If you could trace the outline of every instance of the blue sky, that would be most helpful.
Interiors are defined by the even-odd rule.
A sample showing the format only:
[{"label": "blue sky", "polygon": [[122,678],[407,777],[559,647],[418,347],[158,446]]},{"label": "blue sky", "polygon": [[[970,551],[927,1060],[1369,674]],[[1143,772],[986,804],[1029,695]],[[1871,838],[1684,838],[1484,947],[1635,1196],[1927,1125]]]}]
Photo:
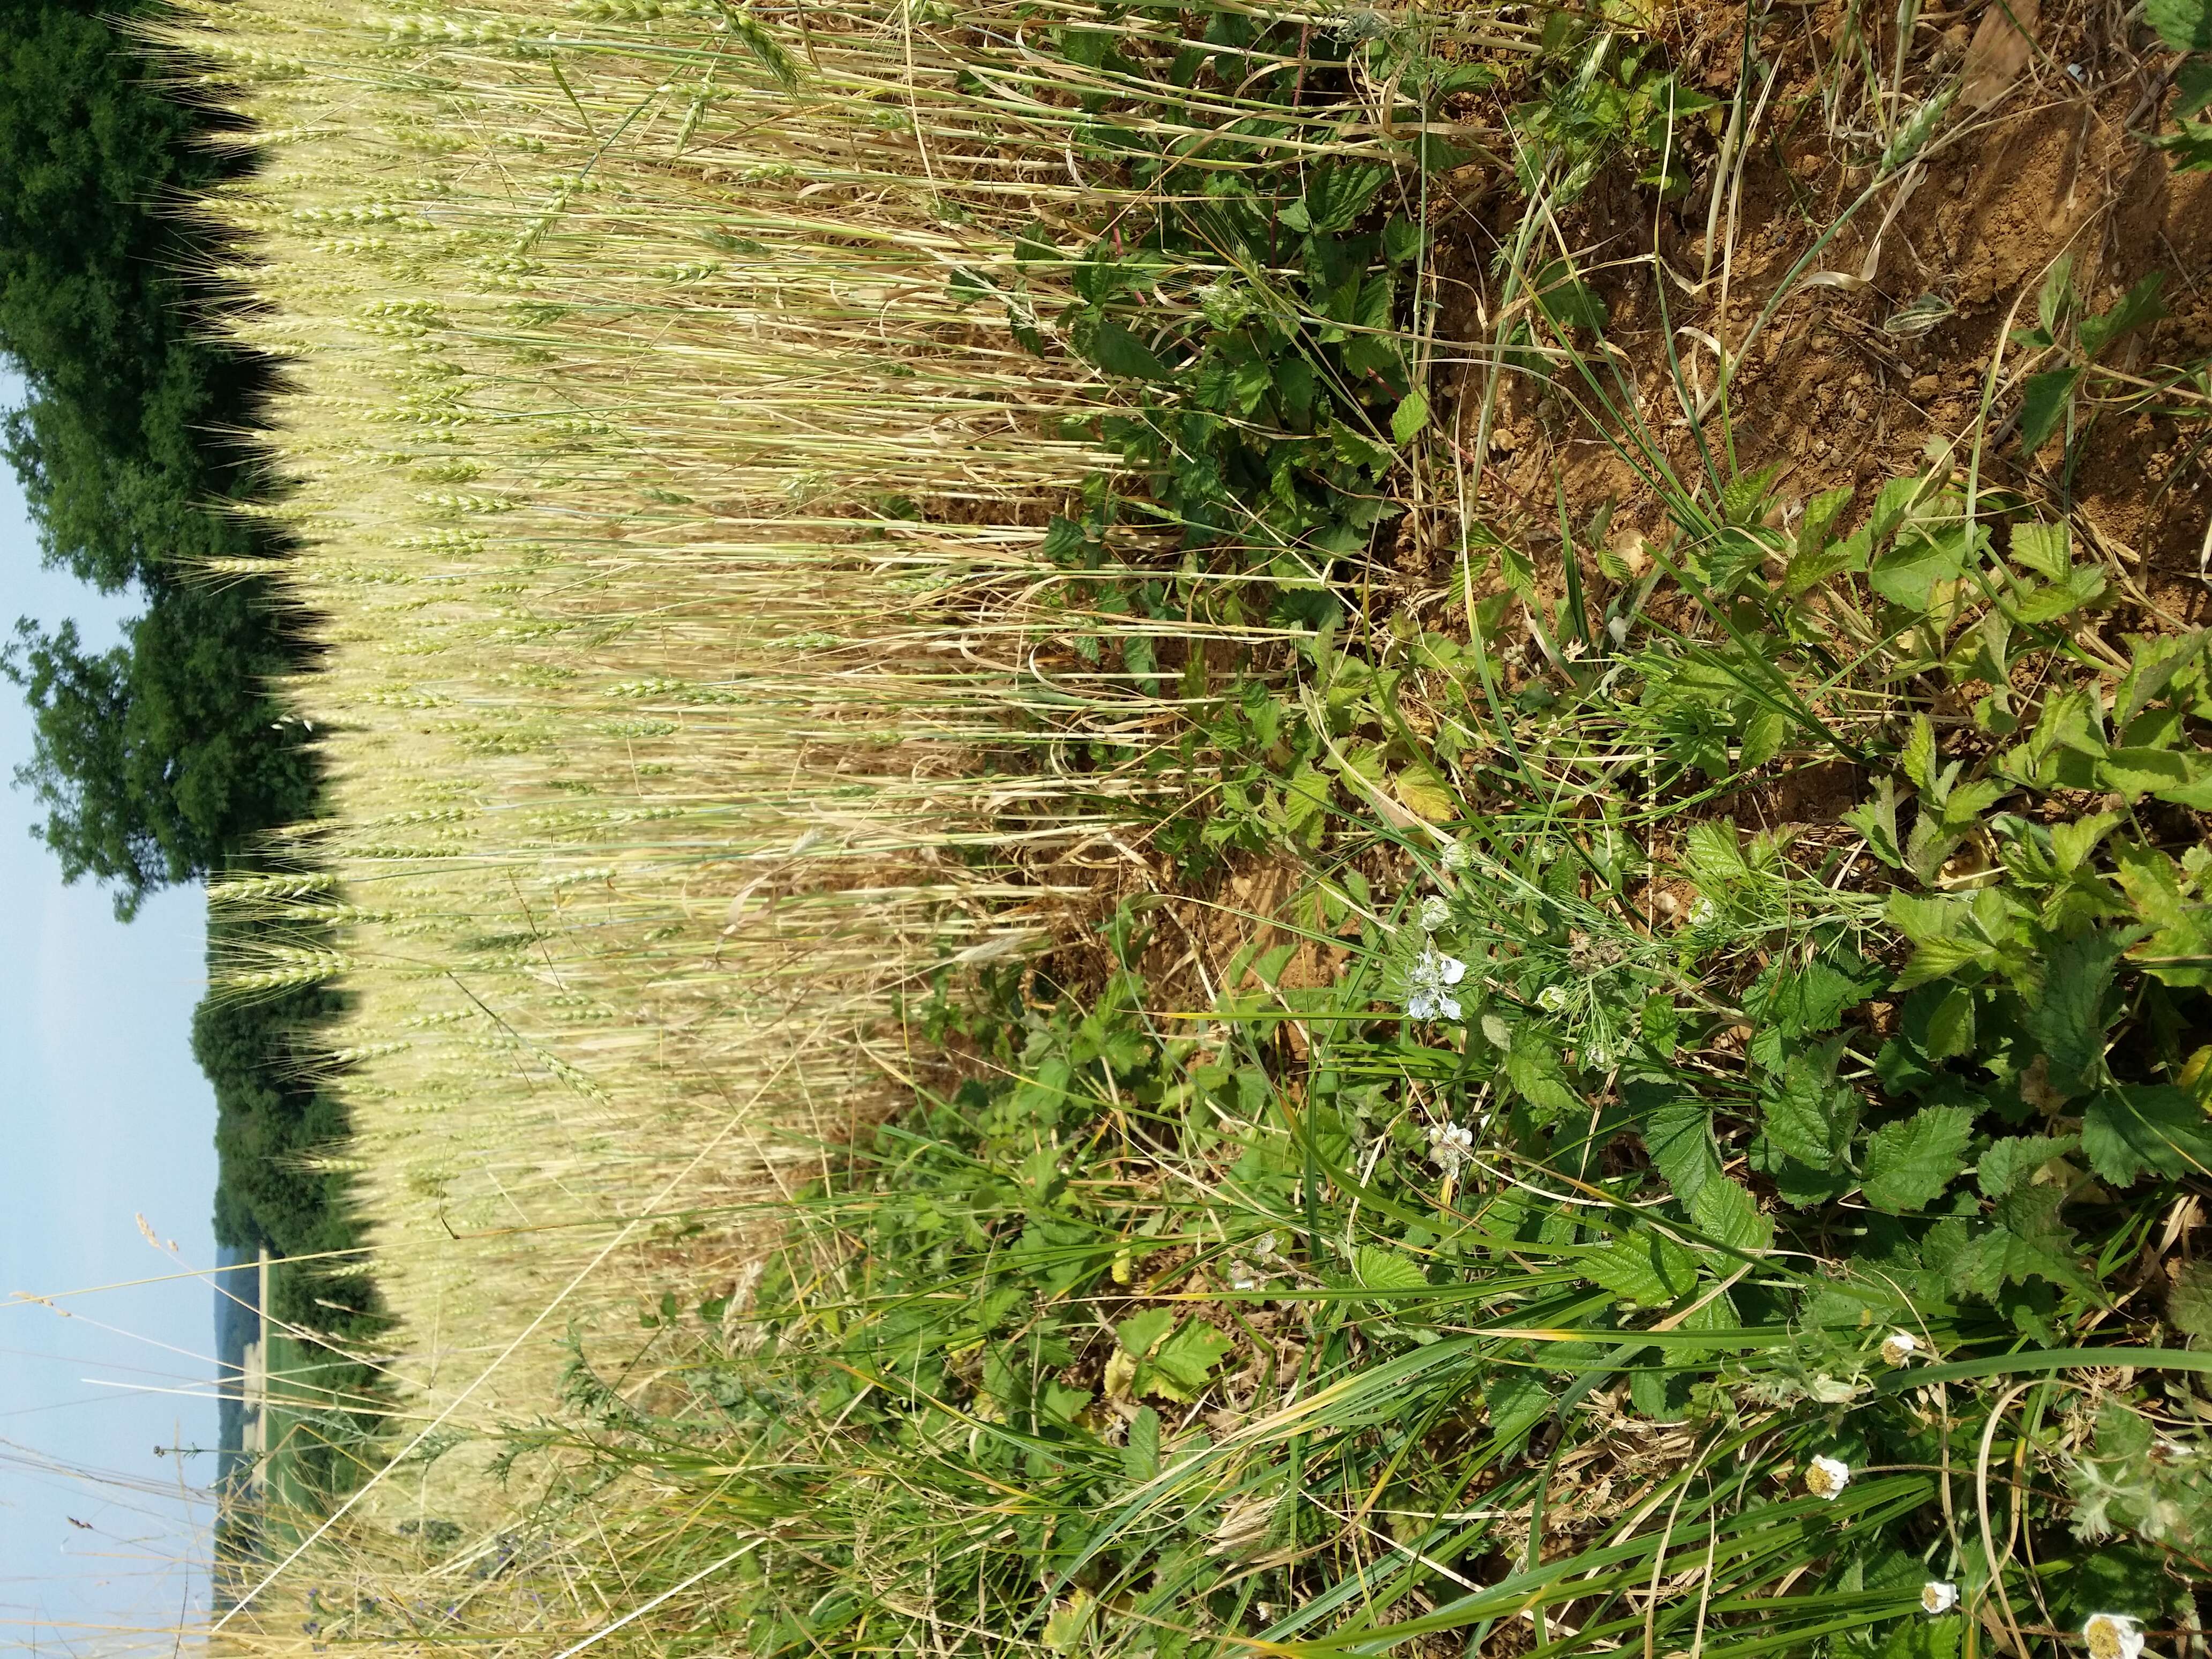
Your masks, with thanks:
[{"label": "blue sky", "polygon": [[[196,888],[158,894],[128,927],[113,921],[108,896],[91,884],[63,887],[52,856],[28,833],[39,816],[28,794],[6,782],[32,750],[31,722],[14,687],[0,683],[0,1646],[30,1641],[82,1652],[111,1645],[85,1627],[173,1625],[187,1596],[203,1606],[205,1509],[179,1494],[178,1459],[155,1456],[155,1445],[213,1445],[212,1289],[203,1277],[74,1296],[64,1293],[211,1266],[214,1102],[189,1053],[190,1014],[204,988],[204,898]],[[74,616],[89,641],[109,643],[128,609],[42,567],[12,471],[0,465],[0,628],[27,614],[50,626]],[[186,1460],[183,1478],[196,1486],[211,1478],[214,1459]],[[20,401],[21,383],[0,372],[0,409]],[[11,1294],[52,1296],[68,1317]],[[140,1213],[175,1256],[141,1236]]]}]

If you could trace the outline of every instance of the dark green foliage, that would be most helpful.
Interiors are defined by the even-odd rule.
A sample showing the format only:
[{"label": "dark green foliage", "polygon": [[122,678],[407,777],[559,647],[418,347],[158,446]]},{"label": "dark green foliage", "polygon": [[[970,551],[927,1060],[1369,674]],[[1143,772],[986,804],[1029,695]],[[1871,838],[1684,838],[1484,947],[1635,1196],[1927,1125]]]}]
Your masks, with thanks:
[{"label": "dark green foliage", "polygon": [[189,585],[164,591],[128,631],[127,642],[104,653],[85,653],[70,623],[46,637],[25,624],[0,664],[37,710],[38,747],[33,761],[16,772],[50,811],[42,834],[70,881],[88,874],[115,884],[117,912],[128,918],[148,890],[204,873],[263,830],[307,815],[314,786],[309,759],[269,687],[293,662],[264,611],[240,590]]},{"label": "dark green foliage", "polygon": [[219,118],[163,91],[157,67],[112,28],[102,9],[75,0],[27,0],[0,16],[0,348],[26,376],[29,398],[6,422],[5,453],[20,475],[48,558],[106,591],[137,590],[148,607],[123,648],[88,657],[69,627],[49,637],[23,624],[4,664],[35,711],[37,751],[21,775],[49,811],[43,835],[70,880],[88,875],[112,885],[126,917],[150,889],[198,875],[259,831],[306,813],[313,781],[296,728],[279,726],[268,686],[301,661],[290,627],[262,583],[210,584],[192,573],[195,562],[281,552],[272,538],[223,504],[262,498],[270,483],[249,438],[272,366],[217,337],[218,313],[235,297],[196,276],[221,251],[187,213],[187,199],[234,166],[209,145]]}]

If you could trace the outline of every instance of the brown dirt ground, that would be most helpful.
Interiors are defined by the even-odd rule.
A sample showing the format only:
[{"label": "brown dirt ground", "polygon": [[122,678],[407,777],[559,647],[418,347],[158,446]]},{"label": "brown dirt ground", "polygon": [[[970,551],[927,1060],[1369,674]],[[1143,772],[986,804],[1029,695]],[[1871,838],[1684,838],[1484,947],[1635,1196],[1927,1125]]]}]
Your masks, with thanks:
[{"label": "brown dirt ground", "polygon": [[[1842,275],[1838,285],[1799,286],[1778,307],[1735,374],[1732,434],[1742,471],[1779,463],[1778,490],[1796,500],[1840,483],[1858,485],[1860,511],[1882,481],[1922,466],[1930,444],[1969,438],[1992,355],[2016,301],[2015,328],[2034,321],[2035,295],[2051,261],[2072,254],[2077,292],[2100,309],[2151,271],[2164,271],[2169,317],[2108,353],[2108,366],[2148,379],[2160,364],[2200,364],[2212,349],[2212,174],[2179,175],[2139,135],[2155,124],[2168,55],[2130,51],[2114,7],[2057,12],[2037,26],[2036,57],[1985,112],[1954,108],[1948,136],[1860,212],[1811,267]],[[1705,235],[1718,143],[1703,133],[1691,190],[1662,210],[1626,165],[1611,169],[1559,217],[1559,232],[1609,304],[1608,338],[1632,372],[1642,410],[1681,477],[1699,476],[1697,441],[1670,382],[1663,335],[1670,324],[1691,374],[1710,385],[1714,359],[1683,330],[1703,330],[1735,351],[1798,259],[1873,176],[1867,153],[1831,137],[1820,94],[1838,80],[1833,61],[1844,8],[1825,0],[1769,27],[1759,45],[1782,69],[1744,167],[1736,232],[1706,260]],[[2207,592],[2198,572],[2212,501],[2205,422],[2107,411],[2092,427],[2066,478],[2058,442],[2027,460],[2009,438],[1986,447],[1981,478],[2071,512],[2176,623],[2204,621]],[[1665,537],[1664,504],[1566,400],[1524,377],[1504,386],[1481,479],[1486,505],[1507,504],[1533,542],[1556,541],[1555,476],[1564,477],[1577,524],[1613,501],[1612,536]],[[1479,346],[1476,295],[1497,302],[1486,270],[1518,205],[1477,180],[1443,270],[1462,298],[1447,307],[1445,333]],[[1724,100],[1734,93],[1743,14],[1690,6],[1667,13],[1669,53],[1686,81]],[[1906,84],[1931,91],[1964,53],[1985,8],[1923,14]],[[1473,441],[1483,372],[1472,368],[1442,409],[1443,423]],[[1948,302],[1952,313],[1917,337],[1896,331],[1895,313],[1924,295]],[[1990,423],[2002,428],[2019,404],[2016,390],[1999,398]],[[1651,258],[1671,272],[1662,324]],[[2004,357],[2008,377],[2024,362],[2015,348]],[[1723,429],[1711,417],[1705,435],[1717,446]]]}]

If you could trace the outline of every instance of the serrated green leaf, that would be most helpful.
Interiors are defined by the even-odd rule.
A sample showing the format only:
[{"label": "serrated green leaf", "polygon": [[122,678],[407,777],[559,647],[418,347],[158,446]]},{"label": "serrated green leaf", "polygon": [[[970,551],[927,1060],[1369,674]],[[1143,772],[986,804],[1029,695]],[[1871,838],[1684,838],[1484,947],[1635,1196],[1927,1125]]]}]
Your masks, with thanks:
[{"label": "serrated green leaf", "polygon": [[2113,1085],[2100,1090],[2082,1109],[2081,1149],[2100,1178],[2117,1187],[2127,1187],[2145,1172],[2169,1177],[2212,1173],[2212,1122],[2190,1091],[2167,1085]]},{"label": "serrated green leaf", "polygon": [[1756,524],[1764,515],[1769,485],[1782,464],[1778,462],[1734,479],[1723,491],[1719,501],[1724,523],[1739,526]]},{"label": "serrated green leaf", "polygon": [[1145,343],[1114,319],[1098,316],[1086,327],[1075,330],[1074,339],[1085,356],[1106,374],[1148,381],[1163,381],[1173,379],[1173,373]]},{"label": "serrated green leaf", "polygon": [[1583,1103],[1569,1081],[1559,1052],[1548,1037],[1534,1026],[1523,1024],[1513,1032],[1511,1045],[1504,1058],[1504,1072],[1516,1091],[1527,1102],[1538,1123],[1548,1123],[1559,1115],[1578,1109]]},{"label": "serrated green leaf", "polygon": [[2100,314],[2084,319],[2079,325],[2079,336],[2083,352],[2093,358],[2116,340],[2168,314],[2160,295],[2166,278],[2163,271],[2154,271],[2137,282],[2121,300]]},{"label": "serrated green leaf", "polygon": [[2212,1263],[2199,1260],[2179,1267],[2166,1297],[2167,1317],[2173,1325],[2194,1339],[2212,1338]]},{"label": "serrated green leaf", "polygon": [[1885,1125],[1869,1138],[1864,1161],[1863,1195],[1872,1208],[1901,1215],[1920,1210],[1943,1191],[1962,1168],[1962,1156],[1971,1134],[1974,1113],[1968,1108],[1936,1106],[1923,1109],[1909,1119]]},{"label": "serrated green leaf", "polygon": [[1936,775],[1936,745],[1931,720],[1923,714],[1914,715],[1907,738],[1899,753],[1899,763],[1908,779],[1917,788],[1924,792],[1933,788]]},{"label": "serrated green leaf", "polygon": [[2101,598],[2107,583],[2103,571],[2093,566],[2083,566],[2070,571],[2064,581],[2033,589],[2014,600],[2012,609],[2018,620],[2027,625],[2042,625],[2068,615]]},{"label": "serrated green leaf", "polygon": [[1929,1015],[1921,1051],[1929,1060],[1941,1061],[1968,1054],[1973,1048],[1976,1023],[1976,1002],[1972,992],[1966,987],[1954,987],[1943,995]]},{"label": "serrated green leaf", "polygon": [[1430,416],[1430,406],[1426,394],[1417,387],[1399,403],[1391,417],[1390,428],[1394,441],[1401,446],[1408,443],[1428,426]]},{"label": "serrated green leaf", "polygon": [[2025,385],[2019,428],[2022,452],[2030,456],[2039,451],[2062,423],[2076,386],[2085,371],[2078,367],[2046,371],[2030,376]]},{"label": "serrated green leaf", "polygon": [[1766,1250],[1774,1240],[1774,1222],[1759,1209],[1757,1200],[1747,1188],[1723,1175],[1705,1182],[1686,1206],[1694,1223],[1702,1232],[1729,1249],[1749,1252]]},{"label": "serrated green leaf", "polygon": [[1937,584],[1959,579],[1988,536],[1987,530],[1955,524],[1909,529],[1874,563],[1868,576],[1869,586],[1883,599],[1913,611],[1925,611],[1933,601],[1933,590]]},{"label": "serrated green leaf", "polygon": [[1158,1412],[1151,1407],[1143,1407],[1130,1422],[1122,1451],[1123,1468],[1131,1480],[1149,1481],[1158,1474],[1161,1466],[1159,1451],[1161,1421]]},{"label": "serrated green leaf", "polygon": [[1139,1392],[1161,1394],[1169,1398],[1188,1402],[1208,1385],[1213,1368],[1235,1347],[1232,1340],[1208,1322],[1192,1320],[1159,1346],[1147,1365],[1140,1366],[1136,1386]]},{"label": "serrated green leaf", "polygon": [[1790,730],[1787,718],[1778,711],[1761,710],[1745,722],[1740,750],[1739,765],[1746,772],[1765,765],[1778,754]]},{"label": "serrated green leaf", "polygon": [[1764,1134],[1783,1154],[1816,1170],[1832,1170],[1838,1165],[1849,1146],[1860,1103],[1855,1091],[1833,1080],[1832,1053],[1799,1051],[1790,1054],[1780,1085],[1766,1096],[1762,1105]]},{"label": "serrated green leaf", "polygon": [[1144,1310],[1118,1323],[1115,1328],[1117,1342],[1133,1358],[1143,1359],[1174,1325],[1176,1316],[1173,1308],[1156,1308]]},{"label": "serrated green leaf", "polygon": [[2121,957],[2134,935],[2097,930],[2060,943],[2044,957],[2042,985],[2027,1003],[2021,1024],[2048,1062],[2048,1085],[2063,1097],[2072,1097],[2094,1090],[2104,1076],[2105,1034],[2108,1020],[2104,1009]]},{"label": "serrated green leaf", "polygon": [[1482,1393],[1494,1437],[1509,1449],[1524,1442],[1534,1427],[1552,1412],[1554,1393],[1547,1379],[1532,1370],[1503,1368],[1483,1383]]},{"label": "serrated green leaf", "polygon": [[1985,1198],[1998,1199],[2032,1179],[2034,1174],[2052,1160],[2078,1149],[2080,1143],[2078,1135],[2014,1137],[1998,1139],[1981,1157],[1977,1170],[1977,1184]]},{"label": "serrated green leaf", "polygon": [[2013,562],[2052,582],[2064,582],[2072,569],[2071,526],[2063,521],[2055,524],[2024,523],[2014,526],[2009,534],[2009,553]]},{"label": "serrated green leaf", "polygon": [[1379,1245],[1360,1245],[1354,1254],[1354,1270],[1363,1287],[1384,1296],[1427,1288],[1426,1277],[1416,1261]]},{"label": "serrated green leaf", "polygon": [[1680,1246],[1655,1232],[1639,1231],[1614,1237],[1580,1258],[1580,1264],[1588,1276],[1614,1295],[1643,1306],[1663,1306],[1691,1290],[1697,1283],[1694,1258]]}]

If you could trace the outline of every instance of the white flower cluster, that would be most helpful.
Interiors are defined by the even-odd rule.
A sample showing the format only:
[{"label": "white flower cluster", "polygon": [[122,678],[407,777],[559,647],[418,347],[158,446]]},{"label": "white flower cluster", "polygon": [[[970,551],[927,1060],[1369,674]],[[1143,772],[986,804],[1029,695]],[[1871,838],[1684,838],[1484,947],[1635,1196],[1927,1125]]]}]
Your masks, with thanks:
[{"label": "white flower cluster", "polygon": [[1920,1345],[1913,1334],[1901,1330],[1892,1332],[1881,1345],[1880,1352],[1884,1362],[1893,1367],[1907,1364],[1917,1352]]},{"label": "white flower cluster", "polygon": [[1474,1137],[1471,1128],[1447,1121],[1432,1127],[1429,1129],[1430,1159],[1447,1178],[1456,1176],[1472,1152]]},{"label": "white flower cluster", "polygon": [[1443,955],[1431,945],[1425,946],[1408,970],[1407,1012],[1414,1019],[1458,1019],[1462,1014],[1462,1004],[1449,990],[1464,978],[1467,969],[1462,961]]}]

